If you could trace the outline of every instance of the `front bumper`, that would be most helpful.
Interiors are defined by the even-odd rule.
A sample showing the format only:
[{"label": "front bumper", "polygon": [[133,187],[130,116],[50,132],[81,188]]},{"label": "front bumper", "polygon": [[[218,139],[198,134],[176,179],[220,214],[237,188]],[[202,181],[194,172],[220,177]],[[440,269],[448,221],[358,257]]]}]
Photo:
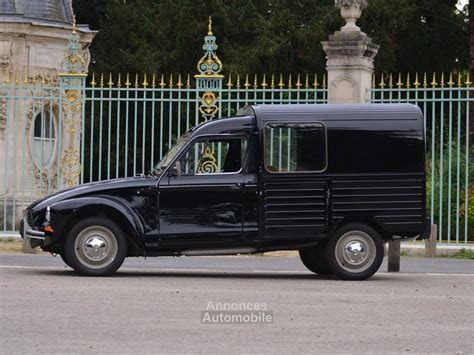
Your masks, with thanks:
[{"label": "front bumper", "polygon": [[46,233],[42,231],[35,230],[30,226],[25,218],[23,218],[20,223],[20,234],[24,241],[26,243],[32,248],[40,247],[49,244],[50,240],[50,237],[46,235]]}]

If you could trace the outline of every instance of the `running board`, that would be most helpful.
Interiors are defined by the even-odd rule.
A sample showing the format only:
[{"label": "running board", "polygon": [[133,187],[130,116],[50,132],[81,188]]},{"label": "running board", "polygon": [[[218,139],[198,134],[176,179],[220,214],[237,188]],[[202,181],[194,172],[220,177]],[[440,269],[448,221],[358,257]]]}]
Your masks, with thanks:
[{"label": "running board", "polygon": [[249,254],[257,252],[259,250],[256,248],[225,248],[223,249],[211,249],[189,250],[184,250],[178,253],[180,255],[191,256],[201,256],[222,255],[226,255],[245,254]]}]

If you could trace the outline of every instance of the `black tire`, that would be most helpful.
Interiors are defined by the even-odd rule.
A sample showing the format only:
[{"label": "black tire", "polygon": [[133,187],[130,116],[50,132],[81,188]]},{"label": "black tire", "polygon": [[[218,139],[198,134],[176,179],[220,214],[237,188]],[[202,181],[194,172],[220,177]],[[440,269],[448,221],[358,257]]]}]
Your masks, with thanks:
[{"label": "black tire", "polygon": [[382,262],[384,254],[383,241],[379,234],[371,227],[367,225],[354,223],[345,225],[336,231],[331,237],[327,246],[327,258],[332,272],[338,277],[344,280],[364,280],[369,278],[379,269]]},{"label": "black tire", "polygon": [[114,273],[122,264],[126,256],[127,250],[127,241],[121,229],[112,221],[104,218],[96,217],[91,217],[78,222],[72,227],[65,241],[64,249],[65,253],[65,258],[73,269],[81,275],[90,276],[106,276]]},{"label": "black tire", "polygon": [[332,273],[327,258],[327,254],[326,250],[327,244],[326,242],[321,242],[316,245],[299,250],[300,259],[307,269],[317,274],[322,275],[331,275]]},{"label": "black tire", "polygon": [[59,254],[64,263],[68,266],[72,268],[72,267],[67,259],[66,260],[65,254],[64,252]]}]

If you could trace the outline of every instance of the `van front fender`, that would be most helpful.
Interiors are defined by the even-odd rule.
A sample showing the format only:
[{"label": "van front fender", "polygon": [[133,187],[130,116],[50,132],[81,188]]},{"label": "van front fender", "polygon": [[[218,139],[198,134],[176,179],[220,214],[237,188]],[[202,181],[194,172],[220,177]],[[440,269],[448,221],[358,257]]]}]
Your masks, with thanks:
[{"label": "van front fender", "polygon": [[126,237],[133,246],[144,256],[145,252],[143,241],[144,231],[144,226],[136,212],[118,200],[110,197],[95,196],[83,197],[61,201],[50,206],[51,212],[51,225],[54,230],[53,235],[59,239],[65,238],[71,227],[79,220],[92,216],[103,216],[112,220],[122,229]]}]

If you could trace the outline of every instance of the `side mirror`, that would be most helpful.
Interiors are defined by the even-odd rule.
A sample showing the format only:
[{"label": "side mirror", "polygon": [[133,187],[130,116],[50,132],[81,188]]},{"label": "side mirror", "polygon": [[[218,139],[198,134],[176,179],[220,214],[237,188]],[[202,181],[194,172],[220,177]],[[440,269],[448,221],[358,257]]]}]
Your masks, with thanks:
[{"label": "side mirror", "polygon": [[170,176],[180,176],[181,174],[181,166],[179,161],[176,161],[172,168],[171,169],[169,173]]}]

